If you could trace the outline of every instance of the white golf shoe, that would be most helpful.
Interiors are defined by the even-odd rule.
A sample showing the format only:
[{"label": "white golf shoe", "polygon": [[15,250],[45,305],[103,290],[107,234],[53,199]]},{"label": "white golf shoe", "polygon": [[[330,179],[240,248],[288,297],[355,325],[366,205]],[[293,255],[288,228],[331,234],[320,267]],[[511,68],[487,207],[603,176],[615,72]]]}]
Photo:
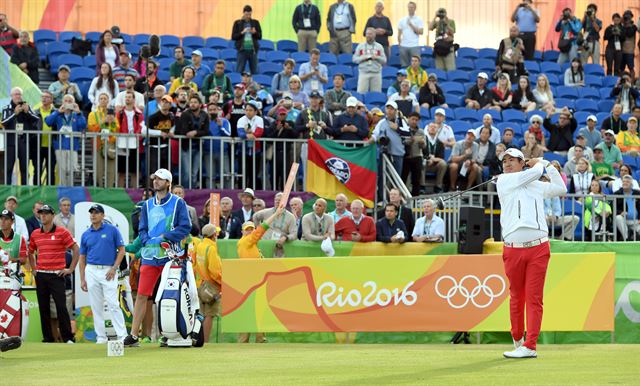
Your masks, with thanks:
[{"label": "white golf shoe", "polygon": [[524,358],[537,358],[537,352],[526,347],[526,346],[523,345],[512,351],[504,352],[504,354],[503,354],[505,358],[513,358],[517,359]]},{"label": "white golf shoe", "polygon": [[524,338],[523,336],[520,340],[516,341],[516,340],[512,338],[513,339],[514,349],[517,349],[524,345]]}]

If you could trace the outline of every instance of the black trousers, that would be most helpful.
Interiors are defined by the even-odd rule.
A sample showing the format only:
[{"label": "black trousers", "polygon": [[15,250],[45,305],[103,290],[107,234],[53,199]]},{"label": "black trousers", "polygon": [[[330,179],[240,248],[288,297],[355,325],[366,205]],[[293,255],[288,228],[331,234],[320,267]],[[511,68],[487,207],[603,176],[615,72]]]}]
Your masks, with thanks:
[{"label": "black trousers", "polygon": [[420,192],[421,185],[420,184],[422,168],[422,157],[414,157],[412,158],[404,158],[402,173],[402,179],[404,182],[411,173],[411,180],[412,188],[411,192],[412,196],[418,196]]},{"label": "black trousers", "polygon": [[25,140],[19,138],[16,143],[14,138],[8,138],[11,136],[7,136],[7,140],[5,153],[6,157],[5,168],[4,173],[6,185],[11,185],[11,181],[13,173],[15,162],[19,162],[20,174],[21,179],[20,184],[27,185],[28,167],[28,157],[33,158],[34,154],[31,152],[27,156],[27,145]]},{"label": "black trousers", "polygon": [[54,342],[51,326],[50,303],[50,297],[53,297],[56,308],[60,332],[63,342],[71,341],[75,341],[71,328],[70,317],[68,313],[66,305],[65,284],[65,278],[52,273],[37,273],[36,278],[37,285],[36,290],[39,307],[41,326],[43,337],[43,342]]},{"label": "black trousers", "polygon": [[[35,180],[34,185],[41,185],[41,173],[46,169],[46,185],[55,185],[55,174],[56,160],[55,151],[52,146],[48,147],[39,147],[39,160],[37,156],[32,157],[33,159],[35,175]],[[44,161],[46,164],[45,168],[42,166]]]},{"label": "black trousers", "polygon": [[619,76],[622,63],[622,50],[615,50],[612,44],[612,47],[607,46],[607,48],[605,51],[605,59],[607,68],[606,69],[606,75],[614,75]]},{"label": "black trousers", "polygon": [[525,60],[534,60],[534,56],[536,44],[536,32],[523,32],[518,36],[523,40],[524,48],[524,56]]}]

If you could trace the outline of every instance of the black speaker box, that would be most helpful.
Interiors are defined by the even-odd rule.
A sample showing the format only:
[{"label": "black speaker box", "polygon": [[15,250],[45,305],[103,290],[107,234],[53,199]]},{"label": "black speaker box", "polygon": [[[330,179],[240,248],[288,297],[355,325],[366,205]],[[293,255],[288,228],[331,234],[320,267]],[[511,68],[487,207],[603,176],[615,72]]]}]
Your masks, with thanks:
[{"label": "black speaker box", "polygon": [[469,206],[460,207],[458,233],[458,253],[463,254],[482,254],[483,248],[483,243],[485,239],[485,229],[484,213],[485,209],[483,207]]}]

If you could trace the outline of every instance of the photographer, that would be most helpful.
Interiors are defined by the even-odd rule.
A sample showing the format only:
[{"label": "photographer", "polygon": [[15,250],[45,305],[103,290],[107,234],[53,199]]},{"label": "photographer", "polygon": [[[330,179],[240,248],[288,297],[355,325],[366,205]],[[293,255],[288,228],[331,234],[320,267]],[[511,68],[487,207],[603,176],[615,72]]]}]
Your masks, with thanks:
[{"label": "photographer", "polygon": [[578,56],[578,52],[577,37],[583,27],[580,20],[573,16],[570,8],[565,8],[562,13],[562,18],[557,23],[555,27],[555,31],[560,33],[560,39],[558,43],[558,49],[560,52],[557,63],[560,64],[569,61]]},{"label": "photographer", "polygon": [[619,13],[615,13],[612,17],[612,24],[605,29],[604,35],[604,39],[607,43],[605,50],[605,58],[607,67],[606,71],[606,75],[619,75],[622,62],[622,44],[625,39],[621,22],[622,19]]},{"label": "photographer", "polygon": [[597,4],[589,4],[582,19],[583,31],[582,39],[578,38],[579,49],[581,53],[581,63],[586,64],[589,57],[591,57],[593,63],[598,63],[600,58],[600,31],[602,28],[602,21],[596,17],[597,8]]},{"label": "photographer", "polygon": [[455,57],[455,53],[454,36],[456,29],[454,20],[448,18],[445,8],[439,8],[435,17],[429,24],[429,30],[435,30],[435,40],[433,48],[433,54],[435,58],[435,65],[437,69],[448,71],[456,70]]},{"label": "photographer", "polygon": [[408,123],[410,132],[409,136],[405,141],[405,154],[401,179],[406,182],[408,176],[411,175],[412,196],[417,196],[420,194],[423,165],[423,152],[426,146],[426,140],[424,131],[419,128],[420,114],[416,112],[413,112],[408,115]]},{"label": "photographer", "polygon": [[267,160],[271,156],[274,164],[275,184],[274,189],[280,190],[283,189],[287,175],[293,160],[292,150],[293,144],[288,140],[297,138],[294,129],[295,123],[287,119],[289,111],[284,107],[278,107],[276,118],[267,129],[265,137],[283,140],[274,142],[271,149],[267,150],[266,154]]},{"label": "photographer", "polygon": [[634,15],[629,9],[623,13],[622,27],[625,38],[622,44],[622,60],[620,68],[620,72],[623,72],[627,67],[631,74],[634,74],[634,67],[635,57],[634,57],[636,41],[636,34],[638,30],[637,26],[634,24],[633,19]]},{"label": "photographer", "polygon": [[35,136],[34,134],[23,134],[15,133],[30,130],[37,130],[39,121],[38,117],[33,111],[26,101],[23,100],[23,93],[22,89],[18,87],[14,87],[10,93],[11,102],[2,110],[2,116],[1,125],[7,130],[16,132],[6,134],[5,141],[6,150],[5,151],[6,161],[4,173],[6,185],[11,185],[14,167],[14,162],[18,161],[20,165],[20,169],[21,185],[27,185],[28,167],[28,158],[32,159],[35,163],[37,155],[37,147],[33,147]]},{"label": "photographer", "polygon": [[388,101],[385,106],[385,118],[378,122],[369,140],[371,144],[378,142],[380,145],[380,152],[389,156],[398,175],[402,174],[403,160],[405,153],[405,141],[410,137],[410,132],[408,127],[397,107],[396,103],[392,101]]},{"label": "photographer", "polygon": [[516,24],[520,32],[519,36],[524,44],[524,56],[525,60],[534,60],[534,56],[536,43],[536,37],[537,25],[540,21],[539,11],[532,8],[533,0],[524,0],[514,11],[510,20]]},{"label": "photographer", "polygon": [[622,105],[622,114],[630,113],[635,105],[640,95],[640,92],[633,86],[632,75],[628,72],[624,72],[618,80],[611,92],[609,97],[616,97],[615,103]]}]

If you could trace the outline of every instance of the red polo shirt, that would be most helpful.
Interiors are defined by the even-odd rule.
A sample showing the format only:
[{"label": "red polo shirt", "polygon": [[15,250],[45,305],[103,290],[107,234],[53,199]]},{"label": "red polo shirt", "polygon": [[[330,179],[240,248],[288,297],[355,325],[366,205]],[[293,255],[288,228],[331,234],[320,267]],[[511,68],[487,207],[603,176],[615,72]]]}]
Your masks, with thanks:
[{"label": "red polo shirt", "polygon": [[36,266],[36,270],[48,270],[52,271],[65,269],[66,265],[65,252],[76,243],[69,231],[65,228],[54,225],[50,232],[44,232],[42,228],[37,229],[32,232],[29,243],[29,252],[33,253],[37,251]]}]

